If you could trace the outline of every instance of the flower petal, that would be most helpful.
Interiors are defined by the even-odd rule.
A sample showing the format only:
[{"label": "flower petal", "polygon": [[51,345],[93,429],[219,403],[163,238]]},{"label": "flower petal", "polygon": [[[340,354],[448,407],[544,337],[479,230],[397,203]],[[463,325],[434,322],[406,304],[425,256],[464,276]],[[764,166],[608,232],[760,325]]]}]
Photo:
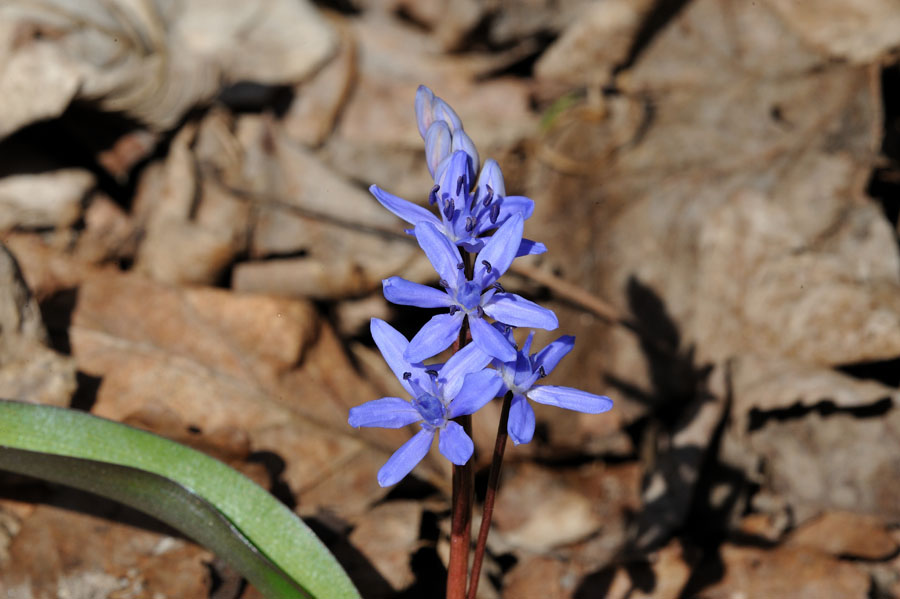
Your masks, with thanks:
[{"label": "flower petal", "polygon": [[476,257],[473,281],[480,281],[482,288],[489,286],[505,273],[514,259],[522,238],[523,228],[523,220],[521,215],[515,215],[505,223],[488,239],[483,248]]},{"label": "flower petal", "polygon": [[420,362],[436,355],[451,345],[458,337],[464,313],[460,311],[453,315],[447,314],[439,314],[432,317],[412,339],[404,354],[405,358],[411,362]]},{"label": "flower petal", "polygon": [[474,445],[472,441],[461,426],[455,422],[449,421],[446,426],[439,434],[439,449],[442,454],[454,464],[460,466],[465,464],[471,456],[474,450]]},{"label": "flower petal", "polygon": [[409,344],[406,338],[389,324],[381,319],[372,318],[370,322],[370,331],[374,341],[388,365],[406,391],[413,395],[412,389],[404,378],[404,373],[412,371],[412,366],[404,356]]},{"label": "flower petal", "polygon": [[472,343],[465,346],[453,355],[440,370],[439,378],[443,383],[443,395],[445,399],[452,400],[456,397],[463,384],[466,375],[479,371],[486,367],[491,360],[491,356],[487,355],[476,344]]},{"label": "flower petal", "polygon": [[386,397],[376,400],[370,401],[350,409],[348,423],[355,428],[363,427],[400,428],[421,420],[422,417],[409,401],[394,397]]},{"label": "flower petal", "polygon": [[394,453],[378,472],[377,477],[378,482],[381,487],[391,486],[404,478],[424,457],[428,453],[434,437],[434,432],[423,429],[410,439]]},{"label": "flower petal", "polygon": [[430,287],[416,283],[395,276],[383,280],[383,290],[385,299],[395,304],[427,308],[434,308],[449,307],[453,302],[446,292]]},{"label": "flower petal", "polygon": [[574,345],[575,337],[570,335],[566,335],[559,338],[547,345],[539,352],[534,357],[533,361],[534,369],[539,369],[543,366],[544,374],[549,374],[558,365],[559,361],[573,349]]},{"label": "flower petal", "polygon": [[[468,183],[472,180],[479,167],[479,155],[476,146],[465,132],[461,128],[453,130],[452,135],[452,151],[464,151],[469,158],[468,169]],[[467,193],[471,190],[467,188],[465,191]]]},{"label": "flower petal", "polygon": [[435,224],[441,224],[436,216],[426,209],[413,203],[393,195],[383,190],[376,185],[372,185],[369,189],[370,193],[386,208],[395,215],[409,223],[415,225],[423,221]]},{"label": "flower petal", "polygon": [[613,402],[609,397],[596,395],[576,389],[566,387],[543,385],[537,385],[527,392],[527,397],[535,402],[585,413],[594,414],[606,412],[613,407]]},{"label": "flower petal", "polygon": [[501,170],[496,160],[492,159],[487,159],[482,168],[477,181],[476,186],[480,191],[479,197],[484,197],[487,192],[486,186],[490,185],[495,196],[506,196],[505,185]]},{"label": "flower petal", "polygon": [[482,318],[473,317],[469,319],[469,325],[472,333],[473,341],[480,349],[492,357],[497,358],[505,362],[514,360],[516,356],[516,350],[509,342],[504,335]]},{"label": "flower petal", "polygon": [[455,285],[459,272],[458,265],[463,262],[459,251],[455,245],[447,239],[433,223],[422,223],[415,230],[416,239],[434,268],[443,281],[451,285]]},{"label": "flower petal", "polygon": [[421,136],[424,138],[429,127],[434,121],[434,115],[433,104],[435,96],[429,88],[423,85],[419,85],[415,99],[415,110],[418,128]]},{"label": "flower petal", "polygon": [[433,178],[438,167],[441,163],[451,155],[452,151],[451,145],[453,140],[449,126],[443,121],[434,121],[427,130],[425,136],[425,146],[426,164]]},{"label": "flower petal", "polygon": [[495,397],[503,383],[496,370],[486,369],[481,371],[467,375],[461,388],[454,400],[449,404],[449,418],[473,414]]},{"label": "flower petal", "polygon": [[555,330],[558,326],[558,319],[552,311],[513,293],[497,293],[483,306],[484,312],[501,323],[519,327],[533,327],[548,330]]},{"label": "flower petal", "polygon": [[435,95],[432,102],[434,118],[436,120],[443,120],[450,125],[451,130],[459,129],[463,128],[462,122],[457,114],[449,105],[446,101],[436,96]]},{"label": "flower petal", "polygon": [[539,255],[547,252],[547,248],[545,244],[526,239],[523,238],[515,257],[519,257],[529,255]]},{"label": "flower petal", "polygon": [[532,408],[524,396],[520,395],[514,395],[510,407],[508,423],[508,432],[510,437],[515,445],[526,444],[532,440],[535,428],[535,415]]}]

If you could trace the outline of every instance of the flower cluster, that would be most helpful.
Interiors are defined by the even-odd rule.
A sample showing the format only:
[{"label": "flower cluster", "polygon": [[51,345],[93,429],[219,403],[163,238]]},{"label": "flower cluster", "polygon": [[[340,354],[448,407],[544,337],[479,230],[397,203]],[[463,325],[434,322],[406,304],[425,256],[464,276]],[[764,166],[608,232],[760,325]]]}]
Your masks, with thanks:
[{"label": "flower cluster", "polygon": [[[395,276],[382,281],[385,298],[392,303],[423,308],[443,308],[448,311],[433,316],[410,341],[384,321],[372,319],[371,332],[377,347],[412,400],[387,396],[350,409],[350,426],[397,428],[419,422],[421,430],[393,454],[377,475],[380,486],[396,484],[426,456],[436,434],[440,452],[455,465],[464,465],[474,452],[473,442],[454,418],[473,414],[493,398],[511,394],[508,431],[515,444],[531,442],[536,420],[528,400],[592,414],[612,409],[611,399],[566,387],[534,384],[540,378],[547,375],[573,347],[575,337],[563,336],[531,356],[533,330],[520,349],[516,344],[512,329],[522,327],[555,330],[559,322],[553,312],[514,293],[506,292],[498,281],[516,257],[546,252],[545,245],[523,238],[524,224],[535,208],[532,200],[523,196],[506,196],[503,177],[497,162],[489,158],[479,172],[479,155],[456,112],[427,88],[420,85],[414,104],[419,131],[425,142],[426,163],[435,183],[428,194],[428,203],[437,213],[371,185],[370,191],[382,205],[412,226],[408,231],[416,240],[440,278],[440,289],[416,283]],[[462,346],[445,364],[424,364],[459,340]],[[465,345],[465,330],[470,331],[472,343]]]}]

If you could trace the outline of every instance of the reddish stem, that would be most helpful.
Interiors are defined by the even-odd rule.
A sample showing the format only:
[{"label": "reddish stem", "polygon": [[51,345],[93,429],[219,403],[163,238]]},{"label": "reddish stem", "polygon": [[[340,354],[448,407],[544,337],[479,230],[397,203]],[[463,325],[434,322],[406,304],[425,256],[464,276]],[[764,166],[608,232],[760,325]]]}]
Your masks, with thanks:
[{"label": "reddish stem", "polygon": [[474,553],[474,557],[467,599],[475,599],[486,546],[486,541],[489,533],[495,500],[499,485],[500,475],[508,434],[507,430],[509,413],[512,397],[512,393],[508,392],[505,396],[503,401],[488,482],[483,508],[482,519]]},{"label": "reddish stem", "polygon": [[[446,599],[465,599],[467,583],[468,559],[471,540],[471,528],[474,482],[473,460],[471,458],[464,466],[453,466],[452,483],[452,506],[450,548],[446,594]],[[468,332],[467,321],[464,320],[454,350],[459,351],[468,342]],[[463,416],[456,419],[471,439],[472,433],[471,416]],[[466,275],[471,279],[472,263],[471,254],[462,251],[462,255]]]}]

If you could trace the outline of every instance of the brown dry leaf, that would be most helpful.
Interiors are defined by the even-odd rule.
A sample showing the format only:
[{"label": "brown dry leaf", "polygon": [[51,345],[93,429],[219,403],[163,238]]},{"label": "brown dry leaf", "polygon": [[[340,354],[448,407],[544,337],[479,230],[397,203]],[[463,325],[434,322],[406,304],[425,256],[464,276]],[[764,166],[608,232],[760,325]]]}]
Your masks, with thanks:
[{"label": "brown dry leaf", "polygon": [[409,558],[418,546],[423,505],[418,501],[391,501],[376,506],[358,518],[349,540],[371,563],[396,591],[411,585],[414,579]]},{"label": "brown dry leaf", "polygon": [[649,556],[647,566],[643,568],[630,568],[621,566],[617,568],[608,589],[603,596],[607,599],[679,599],[691,573],[691,568],[686,558],[680,542],[673,540],[670,544]]},{"label": "brown dry leaf", "polygon": [[209,101],[225,82],[251,81],[268,84],[292,84],[301,81],[328,58],[336,44],[334,32],[309,2],[286,0],[211,2],[196,0],[180,3],[107,1],[48,0],[40,3],[8,2],[0,7],[0,95],[6,103],[0,122],[0,138],[31,122],[60,115],[73,100],[96,101],[104,111],[120,111],[158,129],[170,128],[193,104]]},{"label": "brown dry leaf", "polygon": [[176,537],[146,516],[94,496],[60,488],[46,498],[52,505],[38,505],[30,515],[22,519],[9,545],[9,559],[0,563],[0,591],[4,596],[34,599],[57,599],[61,597],[205,597],[211,586],[207,564],[212,558],[209,552],[184,539]]},{"label": "brown dry leaf", "polygon": [[70,398],[76,387],[75,364],[71,358],[59,354],[47,347],[49,341],[38,304],[25,282],[15,257],[4,245],[0,243],[0,398],[62,406],[68,405]]},{"label": "brown dry leaf", "polygon": [[886,528],[885,524],[880,518],[847,512],[829,511],[803,525],[792,533],[786,541],[786,545],[810,547],[837,557],[846,557],[870,560],[884,560],[897,552],[898,540],[894,538]]},{"label": "brown dry leaf", "polygon": [[853,563],[840,561],[823,553],[800,547],[781,547],[771,550],[748,548],[725,544],[720,549],[720,556],[724,566],[724,578],[711,586],[700,590],[695,596],[699,599],[734,599],[738,597],[790,597],[794,599],[863,599],[869,596],[870,580],[864,570]]}]

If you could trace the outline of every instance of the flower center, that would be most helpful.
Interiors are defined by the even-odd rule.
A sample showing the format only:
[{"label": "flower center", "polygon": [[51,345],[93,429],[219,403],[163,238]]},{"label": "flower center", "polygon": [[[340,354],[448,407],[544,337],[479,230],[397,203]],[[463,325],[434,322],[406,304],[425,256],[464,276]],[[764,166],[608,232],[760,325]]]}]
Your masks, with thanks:
[{"label": "flower center", "polygon": [[413,402],[414,406],[422,417],[425,424],[433,428],[438,428],[444,425],[446,421],[446,415],[443,403],[436,397],[428,393],[424,393],[416,398]]},{"label": "flower center", "polygon": [[456,301],[463,310],[470,313],[480,305],[481,297],[481,290],[478,285],[470,281],[467,281],[458,288],[456,295]]}]

